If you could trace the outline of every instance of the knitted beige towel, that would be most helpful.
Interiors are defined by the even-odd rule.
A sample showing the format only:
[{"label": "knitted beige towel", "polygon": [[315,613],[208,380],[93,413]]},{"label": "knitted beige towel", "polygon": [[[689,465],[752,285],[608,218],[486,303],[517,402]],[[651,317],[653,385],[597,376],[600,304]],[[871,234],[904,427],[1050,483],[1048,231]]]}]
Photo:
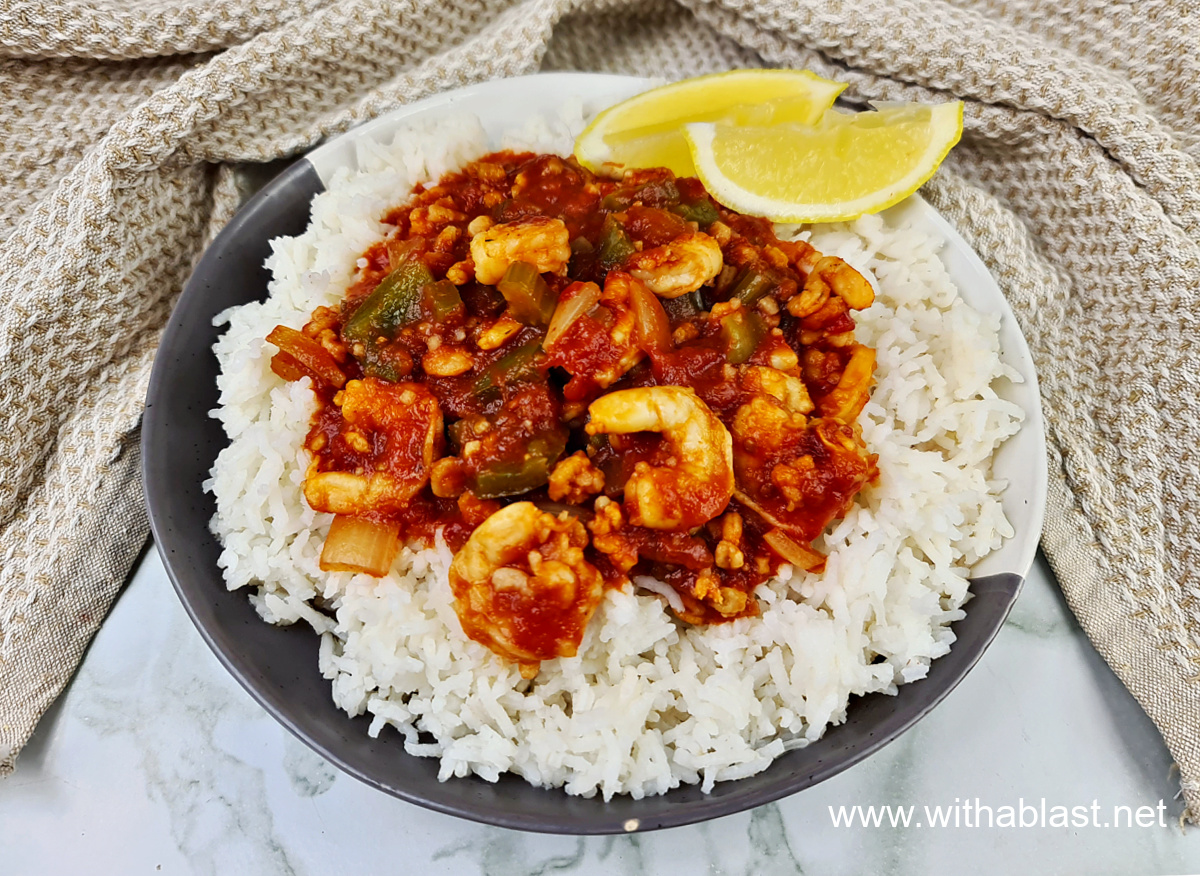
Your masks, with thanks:
[{"label": "knitted beige towel", "polygon": [[196,257],[239,204],[238,165],[294,154],[368,117],[440,89],[547,68],[689,75],[729,66],[793,66],[850,82],[849,100],[961,98],[967,102],[964,140],[926,192],[986,260],[1013,305],[1037,362],[1049,426],[1050,502],[1043,544],[1069,601],[1093,642],[1159,727],[1178,762],[1190,813],[1200,813],[1200,403],[1196,324],[1200,291],[1200,16],[1193,0],[695,0],[496,0],[216,0],[0,1],[0,419],[0,772],[7,772],[40,716],[66,683],[147,534],[138,475],[138,420],[158,334]]}]

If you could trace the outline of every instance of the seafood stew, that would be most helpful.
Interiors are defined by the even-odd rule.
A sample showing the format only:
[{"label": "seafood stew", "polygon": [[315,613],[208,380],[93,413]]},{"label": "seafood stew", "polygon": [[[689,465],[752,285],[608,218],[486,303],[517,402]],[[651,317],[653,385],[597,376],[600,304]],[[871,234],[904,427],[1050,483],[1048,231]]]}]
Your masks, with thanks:
[{"label": "seafood stew", "polygon": [[819,571],[825,559],[811,544],[879,473],[856,420],[870,394],[876,352],[855,340],[853,313],[873,303],[872,286],[848,264],[801,241],[780,240],[769,222],[717,206],[696,179],[678,179],[662,168],[602,178],[557,155],[507,152],[491,153],[424,187],[384,218],[390,233],[360,257],[357,276],[338,307],[317,307],[301,331],[278,325],[266,339],[278,347],[271,369],[288,381],[308,377],[320,401],[304,445],[312,457],[302,488],[311,509],[336,514],[321,554],[322,569],[384,575],[402,539],[432,541],[438,529],[456,554],[449,577],[463,631],[533,677],[541,660],[573,655],[605,590],[650,575],[674,590],[673,612],[690,625],[716,623],[759,613],[753,590],[785,566]]}]

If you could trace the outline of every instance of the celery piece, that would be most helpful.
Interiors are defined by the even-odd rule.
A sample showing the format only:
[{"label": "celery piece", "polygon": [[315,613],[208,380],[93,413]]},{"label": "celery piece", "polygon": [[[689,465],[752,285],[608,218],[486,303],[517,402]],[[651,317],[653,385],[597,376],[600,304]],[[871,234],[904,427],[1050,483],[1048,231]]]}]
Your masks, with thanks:
[{"label": "celery piece", "polygon": [[757,314],[742,308],[721,318],[721,336],[728,346],[727,359],[732,364],[740,364],[748,360],[753,354],[766,333],[767,326]]},{"label": "celery piece", "polygon": [[522,261],[511,263],[497,287],[508,303],[510,314],[517,320],[527,325],[544,326],[548,324],[556,306],[557,300],[535,266]]},{"label": "celery piece", "polygon": [[451,281],[444,279],[425,286],[423,290],[423,297],[426,308],[434,321],[439,323],[444,322],[462,310],[463,302],[457,288]]},{"label": "celery piece", "polygon": [[751,308],[777,284],[767,274],[750,266],[739,278],[731,293],[731,299],[736,298],[747,308]]}]

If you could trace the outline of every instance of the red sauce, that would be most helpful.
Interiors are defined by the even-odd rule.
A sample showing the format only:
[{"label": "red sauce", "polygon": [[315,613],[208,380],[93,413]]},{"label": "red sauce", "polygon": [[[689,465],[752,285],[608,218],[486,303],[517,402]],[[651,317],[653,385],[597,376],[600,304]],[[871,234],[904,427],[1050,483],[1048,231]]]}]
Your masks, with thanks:
[{"label": "red sauce", "polygon": [[[560,461],[580,450],[603,476],[602,495],[617,502],[636,465],[679,465],[659,435],[650,433],[605,437],[586,435],[587,405],[604,393],[627,388],[674,385],[692,388],[734,436],[736,490],[749,496],[694,532],[623,526],[624,545],[638,557],[633,567],[622,571],[617,557],[589,544],[585,555],[609,586],[624,586],[633,574],[653,574],[680,592],[688,622],[714,622],[758,612],[752,592],[785,561],[762,538],[775,527],[807,546],[878,472],[855,426],[822,415],[823,400],[838,388],[854,349],[852,312],[836,293],[814,311],[795,318],[787,307],[805,288],[818,255],[805,244],[778,240],[768,220],[733,213],[715,204],[696,179],[676,179],[666,170],[635,171],[618,180],[596,177],[571,159],[499,151],[414,191],[412,199],[384,217],[395,230],[388,240],[371,246],[332,326],[318,312],[305,333],[322,339],[350,381],[366,377],[422,387],[436,399],[444,427],[432,459],[417,422],[382,411],[363,440],[351,438],[336,387],[317,386],[319,403],[307,441],[319,471],[422,476],[425,484],[403,508],[388,510],[408,539],[430,542],[438,528],[456,551],[495,509],[517,500],[548,501],[546,479]],[[552,345],[545,345],[545,321],[526,317],[514,323],[503,294],[475,280],[470,241],[488,225],[510,223],[534,216],[551,217],[565,224],[572,252],[568,266],[540,275],[551,301],[565,302],[582,289],[577,281],[595,282],[606,296],[580,315]],[[719,241],[725,269],[685,296],[662,301],[673,338],[669,349],[643,348],[628,300],[607,298],[606,277],[616,267],[636,275],[640,255],[698,231]],[[554,654],[554,641],[582,635],[553,608],[497,591],[492,610],[507,616],[512,635],[533,653]],[[375,335],[348,328],[381,284],[416,262],[429,274],[408,302],[367,321]],[[752,382],[753,367],[797,380],[817,407],[797,412]],[[724,314],[734,293],[747,295],[743,309],[757,346],[734,357],[734,326]],[[744,423],[747,404],[758,396],[779,421]],[[702,503],[718,495],[711,484],[701,483],[673,500]],[[576,503],[584,520],[593,515],[593,491]]]}]

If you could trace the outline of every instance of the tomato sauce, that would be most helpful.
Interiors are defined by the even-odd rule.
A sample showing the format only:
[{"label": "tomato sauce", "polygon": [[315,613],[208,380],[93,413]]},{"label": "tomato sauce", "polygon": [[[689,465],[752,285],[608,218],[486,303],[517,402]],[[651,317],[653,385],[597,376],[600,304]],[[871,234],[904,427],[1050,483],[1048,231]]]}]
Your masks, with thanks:
[{"label": "tomato sauce", "polygon": [[[846,366],[857,349],[852,310],[846,276],[826,269],[830,261],[804,243],[780,240],[768,220],[737,214],[715,203],[696,179],[677,179],[665,169],[632,171],[619,178],[598,177],[569,158],[507,151],[491,154],[414,191],[410,200],[387,213],[388,237],[365,251],[355,279],[335,314],[315,313],[304,334],[320,342],[347,382],[336,386],[314,381],[318,405],[306,443],[316,471],[416,479],[422,484],[403,507],[386,510],[406,539],[429,543],[438,529],[456,551],[493,512],[517,500],[576,516],[594,534],[584,553],[608,586],[626,586],[635,575],[652,574],[679,592],[685,622],[717,622],[758,612],[752,591],[790,561],[819,569],[810,545],[879,473],[855,423],[870,384]],[[623,489],[638,466],[668,469],[688,463],[659,433],[589,435],[589,405],[606,393],[664,386],[689,387],[720,420],[732,445],[733,498],[704,480],[663,500],[675,506],[719,501],[726,509],[704,525],[679,531],[631,525],[632,500]],[[421,387],[437,400],[439,424],[378,418],[377,429],[356,432],[342,414],[345,385],[354,379]],[[562,630],[554,609],[496,591],[491,611],[509,615],[506,628],[533,653],[556,654],[552,640],[579,638],[583,629]],[[606,501],[624,508],[618,528],[600,539],[597,520]],[[784,557],[763,538],[777,531],[809,552]],[[479,281],[480,259],[499,260],[505,280],[495,284]],[[366,506],[318,509],[369,517],[382,512]],[[578,472],[570,483],[560,469],[573,454]],[[536,227],[545,239],[533,240],[531,217],[556,220]],[[693,275],[719,249],[718,266]],[[555,267],[538,271],[536,259],[549,259]],[[584,307],[567,306],[580,293]]]}]

